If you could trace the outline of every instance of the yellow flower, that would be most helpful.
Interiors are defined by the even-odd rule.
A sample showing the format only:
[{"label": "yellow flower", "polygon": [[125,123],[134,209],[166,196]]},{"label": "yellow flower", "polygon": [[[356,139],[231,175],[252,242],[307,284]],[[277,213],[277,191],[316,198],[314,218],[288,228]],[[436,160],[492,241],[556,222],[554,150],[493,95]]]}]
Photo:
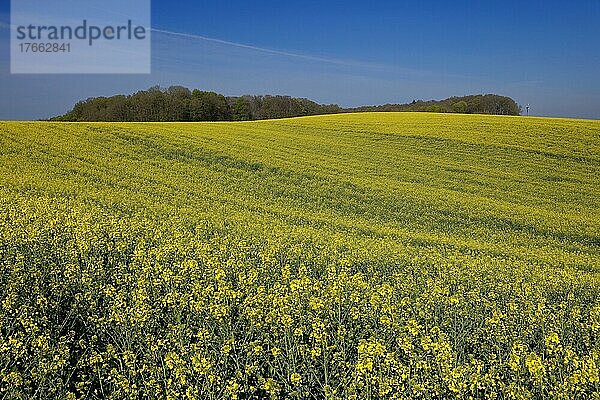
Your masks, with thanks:
[{"label": "yellow flower", "polygon": [[553,349],[559,344],[560,340],[558,334],[554,332],[552,332],[552,333],[546,336],[545,339],[545,343],[547,348],[551,350]]},{"label": "yellow flower", "polygon": [[221,268],[218,268],[215,272],[215,279],[219,280],[223,280],[224,279],[226,275],[225,271]]},{"label": "yellow flower", "polygon": [[410,319],[408,322],[407,328],[411,335],[416,336],[418,335],[420,327],[415,319]]},{"label": "yellow flower", "polygon": [[230,380],[228,383],[227,388],[232,400],[236,400],[238,397],[237,393],[238,394],[240,386],[235,380]]},{"label": "yellow flower", "polygon": [[269,394],[274,395],[280,390],[279,386],[275,380],[271,378],[268,378],[264,384],[264,388]]},{"label": "yellow flower", "polygon": [[282,354],[282,353],[281,349],[277,347],[273,347],[271,350],[272,355],[275,357],[277,357]]},{"label": "yellow flower", "polygon": [[290,381],[291,381],[293,385],[298,385],[302,382],[302,378],[300,374],[296,373],[293,373],[290,377]]},{"label": "yellow flower", "polygon": [[535,378],[539,380],[544,372],[544,366],[542,360],[538,355],[534,353],[530,353],[526,358],[525,363],[531,375]]},{"label": "yellow flower", "polygon": [[230,353],[232,349],[232,346],[228,343],[227,343],[222,346],[221,351],[225,355]]}]

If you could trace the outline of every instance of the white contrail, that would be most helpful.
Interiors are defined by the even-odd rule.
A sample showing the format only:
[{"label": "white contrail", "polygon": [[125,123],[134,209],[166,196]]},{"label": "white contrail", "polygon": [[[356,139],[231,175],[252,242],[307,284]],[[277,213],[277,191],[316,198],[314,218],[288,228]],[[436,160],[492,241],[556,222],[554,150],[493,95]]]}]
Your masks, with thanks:
[{"label": "white contrail", "polygon": [[[423,73],[423,71],[416,71],[411,69],[395,67],[388,65],[380,64],[369,62],[324,57],[281,50],[278,50],[251,45],[195,34],[178,32],[161,29],[151,28],[150,30],[155,33],[189,39],[198,40],[259,52],[266,54],[276,55],[291,58],[301,59],[309,61],[318,62],[341,66],[373,69],[382,70],[388,70],[393,69],[397,72],[403,72],[406,74],[414,74]],[[0,29],[11,29],[11,24],[0,21]],[[113,14],[121,15],[119,12]]]},{"label": "white contrail", "polygon": [[269,54],[277,55],[327,63],[349,66],[368,66],[366,65],[375,66],[372,64],[329,58],[290,52],[266,48],[229,41],[200,35],[176,32],[152,28],[150,31],[173,36],[206,41],[230,46],[245,49],[252,50]]},{"label": "white contrail", "polygon": [[[349,66],[377,66],[372,64],[322,57],[303,54],[279,50],[275,50],[266,48],[229,41],[195,34],[184,33],[152,28],[150,30],[153,32],[179,37],[191,39],[200,40],[251,50],[276,55],[303,59],[313,61]],[[115,15],[129,17],[129,15],[114,11],[101,9],[102,12],[108,12]],[[91,9],[99,9],[93,6],[87,6]],[[6,28],[10,28],[10,24],[3,27]],[[73,2],[77,0],[69,0]],[[4,26],[0,25],[0,29]]]},{"label": "white contrail", "polygon": [[[245,49],[256,51],[264,53],[302,59],[312,61],[348,66],[376,67],[377,65],[369,63],[360,62],[329,58],[277,50],[239,43],[200,35],[177,32],[152,28],[151,31],[162,34],[183,38],[199,40]],[[11,25],[7,23],[0,21],[0,29],[10,29]]]}]

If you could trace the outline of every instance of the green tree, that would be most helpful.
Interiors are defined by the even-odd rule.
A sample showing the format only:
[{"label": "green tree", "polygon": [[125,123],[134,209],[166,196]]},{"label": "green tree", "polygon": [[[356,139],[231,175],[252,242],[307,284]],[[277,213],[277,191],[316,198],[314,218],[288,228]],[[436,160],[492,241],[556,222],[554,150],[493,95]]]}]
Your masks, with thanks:
[{"label": "green tree", "polygon": [[463,113],[461,114],[467,113],[468,104],[464,101],[458,101],[452,105],[452,108],[455,113]]},{"label": "green tree", "polygon": [[191,121],[223,121],[230,120],[230,114],[229,105],[226,98],[222,95],[212,92],[206,92],[198,90],[194,90],[191,95],[190,106]]},{"label": "green tree", "polygon": [[239,97],[235,102],[233,109],[233,120],[240,121],[251,120],[252,116],[248,102],[242,97]]}]

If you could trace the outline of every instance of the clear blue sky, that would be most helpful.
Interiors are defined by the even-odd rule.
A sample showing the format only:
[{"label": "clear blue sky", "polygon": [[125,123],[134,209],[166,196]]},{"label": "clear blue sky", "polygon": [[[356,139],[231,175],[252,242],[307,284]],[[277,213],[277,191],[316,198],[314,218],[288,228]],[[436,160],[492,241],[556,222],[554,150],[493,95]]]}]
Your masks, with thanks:
[{"label": "clear blue sky", "polygon": [[[177,84],[220,92],[227,95],[254,94],[284,94],[348,106],[428,99],[479,93],[496,93],[513,97],[522,105],[530,103],[534,115],[600,118],[600,0],[558,1],[438,1],[420,2],[308,1],[296,2],[274,1],[231,1],[153,0],[152,8],[153,42],[153,73],[147,76],[121,75],[10,76],[9,71],[9,0],[0,0],[0,119],[20,119],[43,118],[65,112],[75,101],[92,96],[128,93],[157,84],[164,86]],[[188,37],[158,31],[197,35]]]}]

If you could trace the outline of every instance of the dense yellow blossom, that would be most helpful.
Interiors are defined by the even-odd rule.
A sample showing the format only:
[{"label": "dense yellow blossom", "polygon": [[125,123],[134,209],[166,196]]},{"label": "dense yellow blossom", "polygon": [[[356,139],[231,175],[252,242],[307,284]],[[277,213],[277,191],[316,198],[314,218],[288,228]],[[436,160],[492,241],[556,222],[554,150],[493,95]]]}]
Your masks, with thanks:
[{"label": "dense yellow blossom", "polygon": [[194,399],[600,399],[600,122],[570,120],[434,114],[379,114],[340,115],[241,123],[106,124],[0,123],[0,398],[135,399],[145,398]]}]

